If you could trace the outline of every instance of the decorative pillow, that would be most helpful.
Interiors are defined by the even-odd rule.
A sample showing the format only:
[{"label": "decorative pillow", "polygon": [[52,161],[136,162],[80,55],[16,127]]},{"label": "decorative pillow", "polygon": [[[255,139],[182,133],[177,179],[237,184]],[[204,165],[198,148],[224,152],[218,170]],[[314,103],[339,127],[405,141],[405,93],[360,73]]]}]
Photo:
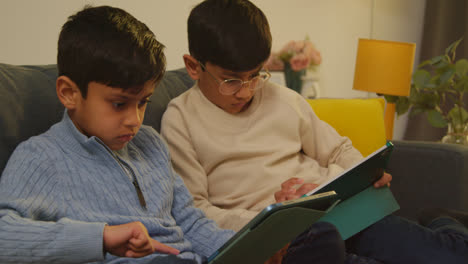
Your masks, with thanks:
[{"label": "decorative pillow", "polygon": [[353,146],[359,150],[363,156],[366,156],[383,146],[386,142],[384,119],[383,111],[385,102],[383,98],[357,99],[308,99],[308,101],[319,118],[326,122],[336,129],[338,133],[351,139]]}]

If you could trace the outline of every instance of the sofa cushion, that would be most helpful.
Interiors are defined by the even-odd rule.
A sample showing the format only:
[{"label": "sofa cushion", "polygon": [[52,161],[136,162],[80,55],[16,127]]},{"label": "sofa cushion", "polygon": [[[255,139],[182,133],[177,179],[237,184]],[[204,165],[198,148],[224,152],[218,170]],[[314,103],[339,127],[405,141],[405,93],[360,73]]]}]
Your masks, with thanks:
[{"label": "sofa cushion", "polygon": [[188,74],[185,68],[174,70],[166,72],[162,80],[156,89],[147,108],[145,115],[144,124],[149,125],[156,129],[159,133],[160,130],[161,118],[166,109],[169,102],[171,100],[187,90],[193,86],[195,82]]},{"label": "sofa cushion", "polygon": [[[21,66],[5,64],[0,64],[0,132],[0,175],[9,157],[18,144],[32,136],[40,134],[44,132],[54,124],[60,121],[63,114],[64,108],[56,96],[55,85],[57,74],[56,65],[47,65]],[[159,131],[161,117],[166,108],[169,101],[176,96],[182,93],[193,85],[194,81],[190,78],[184,68],[167,72],[156,89],[147,108],[144,123],[153,127]]]},{"label": "sofa cushion", "polygon": [[3,131],[0,135],[0,172],[2,171],[8,158],[18,143],[30,137],[44,132],[62,116],[63,108],[56,96],[55,89],[55,82],[57,74],[56,65],[32,66],[17,66],[5,64],[0,64],[0,131]]}]

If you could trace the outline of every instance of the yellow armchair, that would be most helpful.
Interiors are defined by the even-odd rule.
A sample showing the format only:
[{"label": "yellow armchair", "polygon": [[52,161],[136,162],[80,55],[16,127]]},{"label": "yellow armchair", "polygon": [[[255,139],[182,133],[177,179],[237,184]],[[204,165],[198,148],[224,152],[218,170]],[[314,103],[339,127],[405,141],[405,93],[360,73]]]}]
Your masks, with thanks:
[{"label": "yellow armchair", "polygon": [[386,142],[386,138],[384,120],[384,110],[385,102],[383,98],[355,99],[332,99],[325,98],[323,99],[308,99],[309,103],[319,118],[334,127],[340,135],[348,137],[353,142],[353,146],[359,150],[363,156],[366,156],[383,146]]}]

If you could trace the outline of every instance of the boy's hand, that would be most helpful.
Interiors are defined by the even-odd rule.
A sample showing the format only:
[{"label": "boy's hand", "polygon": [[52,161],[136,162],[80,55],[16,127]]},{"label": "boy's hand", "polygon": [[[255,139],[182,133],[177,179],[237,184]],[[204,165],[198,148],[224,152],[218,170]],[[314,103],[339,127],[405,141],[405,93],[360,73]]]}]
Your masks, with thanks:
[{"label": "boy's hand", "polygon": [[[302,184],[304,181],[304,179],[298,178],[291,178],[281,184],[281,190],[276,192],[274,194],[276,202],[282,202],[288,200],[296,199],[307,193],[317,187],[319,185],[310,183]],[[298,188],[295,188],[298,186],[296,185],[302,185]]]},{"label": "boy's hand", "polygon": [[263,263],[266,264],[281,264],[282,262],[283,257],[286,255],[288,247],[289,247],[289,243],[277,252],[269,259],[265,262]]},{"label": "boy's hand", "polygon": [[163,244],[151,238],[148,233],[144,225],[140,222],[130,222],[132,223],[112,226],[105,226],[103,236],[104,250],[116,256],[138,258],[151,254],[156,251],[168,254],[179,254],[179,250],[176,249]]},{"label": "boy's hand", "polygon": [[374,183],[374,187],[377,188],[379,188],[385,186],[390,186],[390,183],[392,179],[392,176],[389,174],[385,172],[384,172],[383,176],[380,179]]}]

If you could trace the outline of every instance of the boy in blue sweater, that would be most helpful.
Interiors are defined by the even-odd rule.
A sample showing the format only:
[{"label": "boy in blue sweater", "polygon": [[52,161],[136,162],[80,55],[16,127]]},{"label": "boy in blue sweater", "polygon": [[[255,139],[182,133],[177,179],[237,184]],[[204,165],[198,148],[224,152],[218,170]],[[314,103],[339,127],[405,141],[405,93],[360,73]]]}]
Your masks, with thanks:
[{"label": "boy in blue sweater", "polygon": [[221,229],[200,211],[192,206],[192,198],[179,176],[173,172],[167,148],[154,129],[142,125],[146,105],[165,69],[164,46],[158,42],[147,26],[123,10],[106,6],[98,7],[87,7],[69,18],[63,26],[58,43],[58,66],[59,76],[56,82],[56,91],[59,99],[66,108],[62,121],[53,126],[44,134],[31,138],[19,145],[11,157],[2,175],[0,183],[0,263],[81,263],[85,262],[128,263],[201,263],[204,256],[209,256],[233,235],[233,231]]}]

